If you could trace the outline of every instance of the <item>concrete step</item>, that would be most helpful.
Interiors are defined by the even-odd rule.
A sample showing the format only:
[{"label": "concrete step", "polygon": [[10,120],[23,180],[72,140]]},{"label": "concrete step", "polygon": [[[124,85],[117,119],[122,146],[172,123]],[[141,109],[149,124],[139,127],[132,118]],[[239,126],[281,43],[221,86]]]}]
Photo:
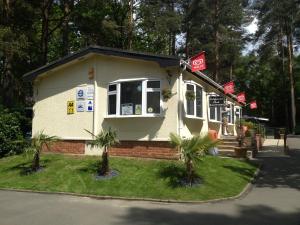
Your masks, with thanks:
[{"label": "concrete step", "polygon": [[226,141],[220,141],[219,144],[220,145],[233,146],[231,145],[238,146],[239,142],[235,141],[230,142]]},{"label": "concrete step", "polygon": [[235,157],[235,151],[234,150],[230,150],[226,149],[228,150],[219,149],[218,154],[221,156]]},{"label": "concrete step", "polygon": [[217,147],[220,149],[228,149],[233,150],[237,147],[239,146],[237,145],[227,145],[219,144]]},{"label": "concrete step", "polygon": [[220,139],[223,140],[235,140],[238,138],[235,136],[220,136]]}]

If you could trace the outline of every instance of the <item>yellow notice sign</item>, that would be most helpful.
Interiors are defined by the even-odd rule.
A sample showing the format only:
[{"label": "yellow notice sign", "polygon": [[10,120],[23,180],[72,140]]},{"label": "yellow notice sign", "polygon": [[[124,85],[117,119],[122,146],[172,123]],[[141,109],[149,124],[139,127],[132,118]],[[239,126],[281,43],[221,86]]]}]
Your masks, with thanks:
[{"label": "yellow notice sign", "polygon": [[67,114],[74,114],[74,108],[75,104],[74,101],[67,101]]}]

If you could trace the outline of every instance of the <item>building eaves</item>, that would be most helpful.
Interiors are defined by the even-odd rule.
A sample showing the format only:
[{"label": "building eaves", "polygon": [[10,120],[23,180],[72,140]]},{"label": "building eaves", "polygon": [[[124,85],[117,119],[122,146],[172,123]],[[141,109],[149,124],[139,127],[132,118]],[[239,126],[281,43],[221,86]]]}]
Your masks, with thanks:
[{"label": "building eaves", "polygon": [[179,66],[180,59],[176,57],[170,56],[159,55],[147,53],[143,53],[112,48],[97,46],[90,46],[79,51],[61,58],[43,66],[38,68],[23,75],[23,79],[26,81],[32,81],[41,74],[42,74],[57,67],[67,63],[91,53],[102,55],[116,56],[120,57],[137,59],[141,60],[157,62],[161,67],[166,67]]}]

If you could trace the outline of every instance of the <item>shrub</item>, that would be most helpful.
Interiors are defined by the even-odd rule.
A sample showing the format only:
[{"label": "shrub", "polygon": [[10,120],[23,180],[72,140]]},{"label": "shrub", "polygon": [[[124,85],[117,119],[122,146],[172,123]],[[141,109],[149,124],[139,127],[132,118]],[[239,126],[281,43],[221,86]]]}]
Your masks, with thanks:
[{"label": "shrub", "polygon": [[1,110],[0,113],[0,157],[3,157],[9,155],[17,154],[23,152],[25,146],[25,142],[23,136],[21,128],[21,124],[20,120],[21,116],[19,113],[15,112],[10,112],[7,110]]},{"label": "shrub", "polygon": [[249,121],[241,120],[242,127],[243,126],[247,126],[249,130],[250,129],[254,129],[258,126],[254,123]]}]

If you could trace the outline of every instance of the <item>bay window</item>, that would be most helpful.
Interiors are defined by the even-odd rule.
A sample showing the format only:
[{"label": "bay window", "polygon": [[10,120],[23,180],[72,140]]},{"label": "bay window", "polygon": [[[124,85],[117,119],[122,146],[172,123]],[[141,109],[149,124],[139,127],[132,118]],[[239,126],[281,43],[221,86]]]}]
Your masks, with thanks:
[{"label": "bay window", "polygon": [[156,115],[161,113],[161,88],[160,81],[154,80],[130,80],[126,81],[117,81],[108,85],[108,116],[133,116],[152,115]]},{"label": "bay window", "polygon": [[193,99],[186,98],[185,105],[186,111],[186,115],[189,117],[195,117],[202,118],[203,116],[203,91],[202,87],[192,82],[188,82],[190,83],[186,83],[186,91],[194,93],[195,98]]}]

